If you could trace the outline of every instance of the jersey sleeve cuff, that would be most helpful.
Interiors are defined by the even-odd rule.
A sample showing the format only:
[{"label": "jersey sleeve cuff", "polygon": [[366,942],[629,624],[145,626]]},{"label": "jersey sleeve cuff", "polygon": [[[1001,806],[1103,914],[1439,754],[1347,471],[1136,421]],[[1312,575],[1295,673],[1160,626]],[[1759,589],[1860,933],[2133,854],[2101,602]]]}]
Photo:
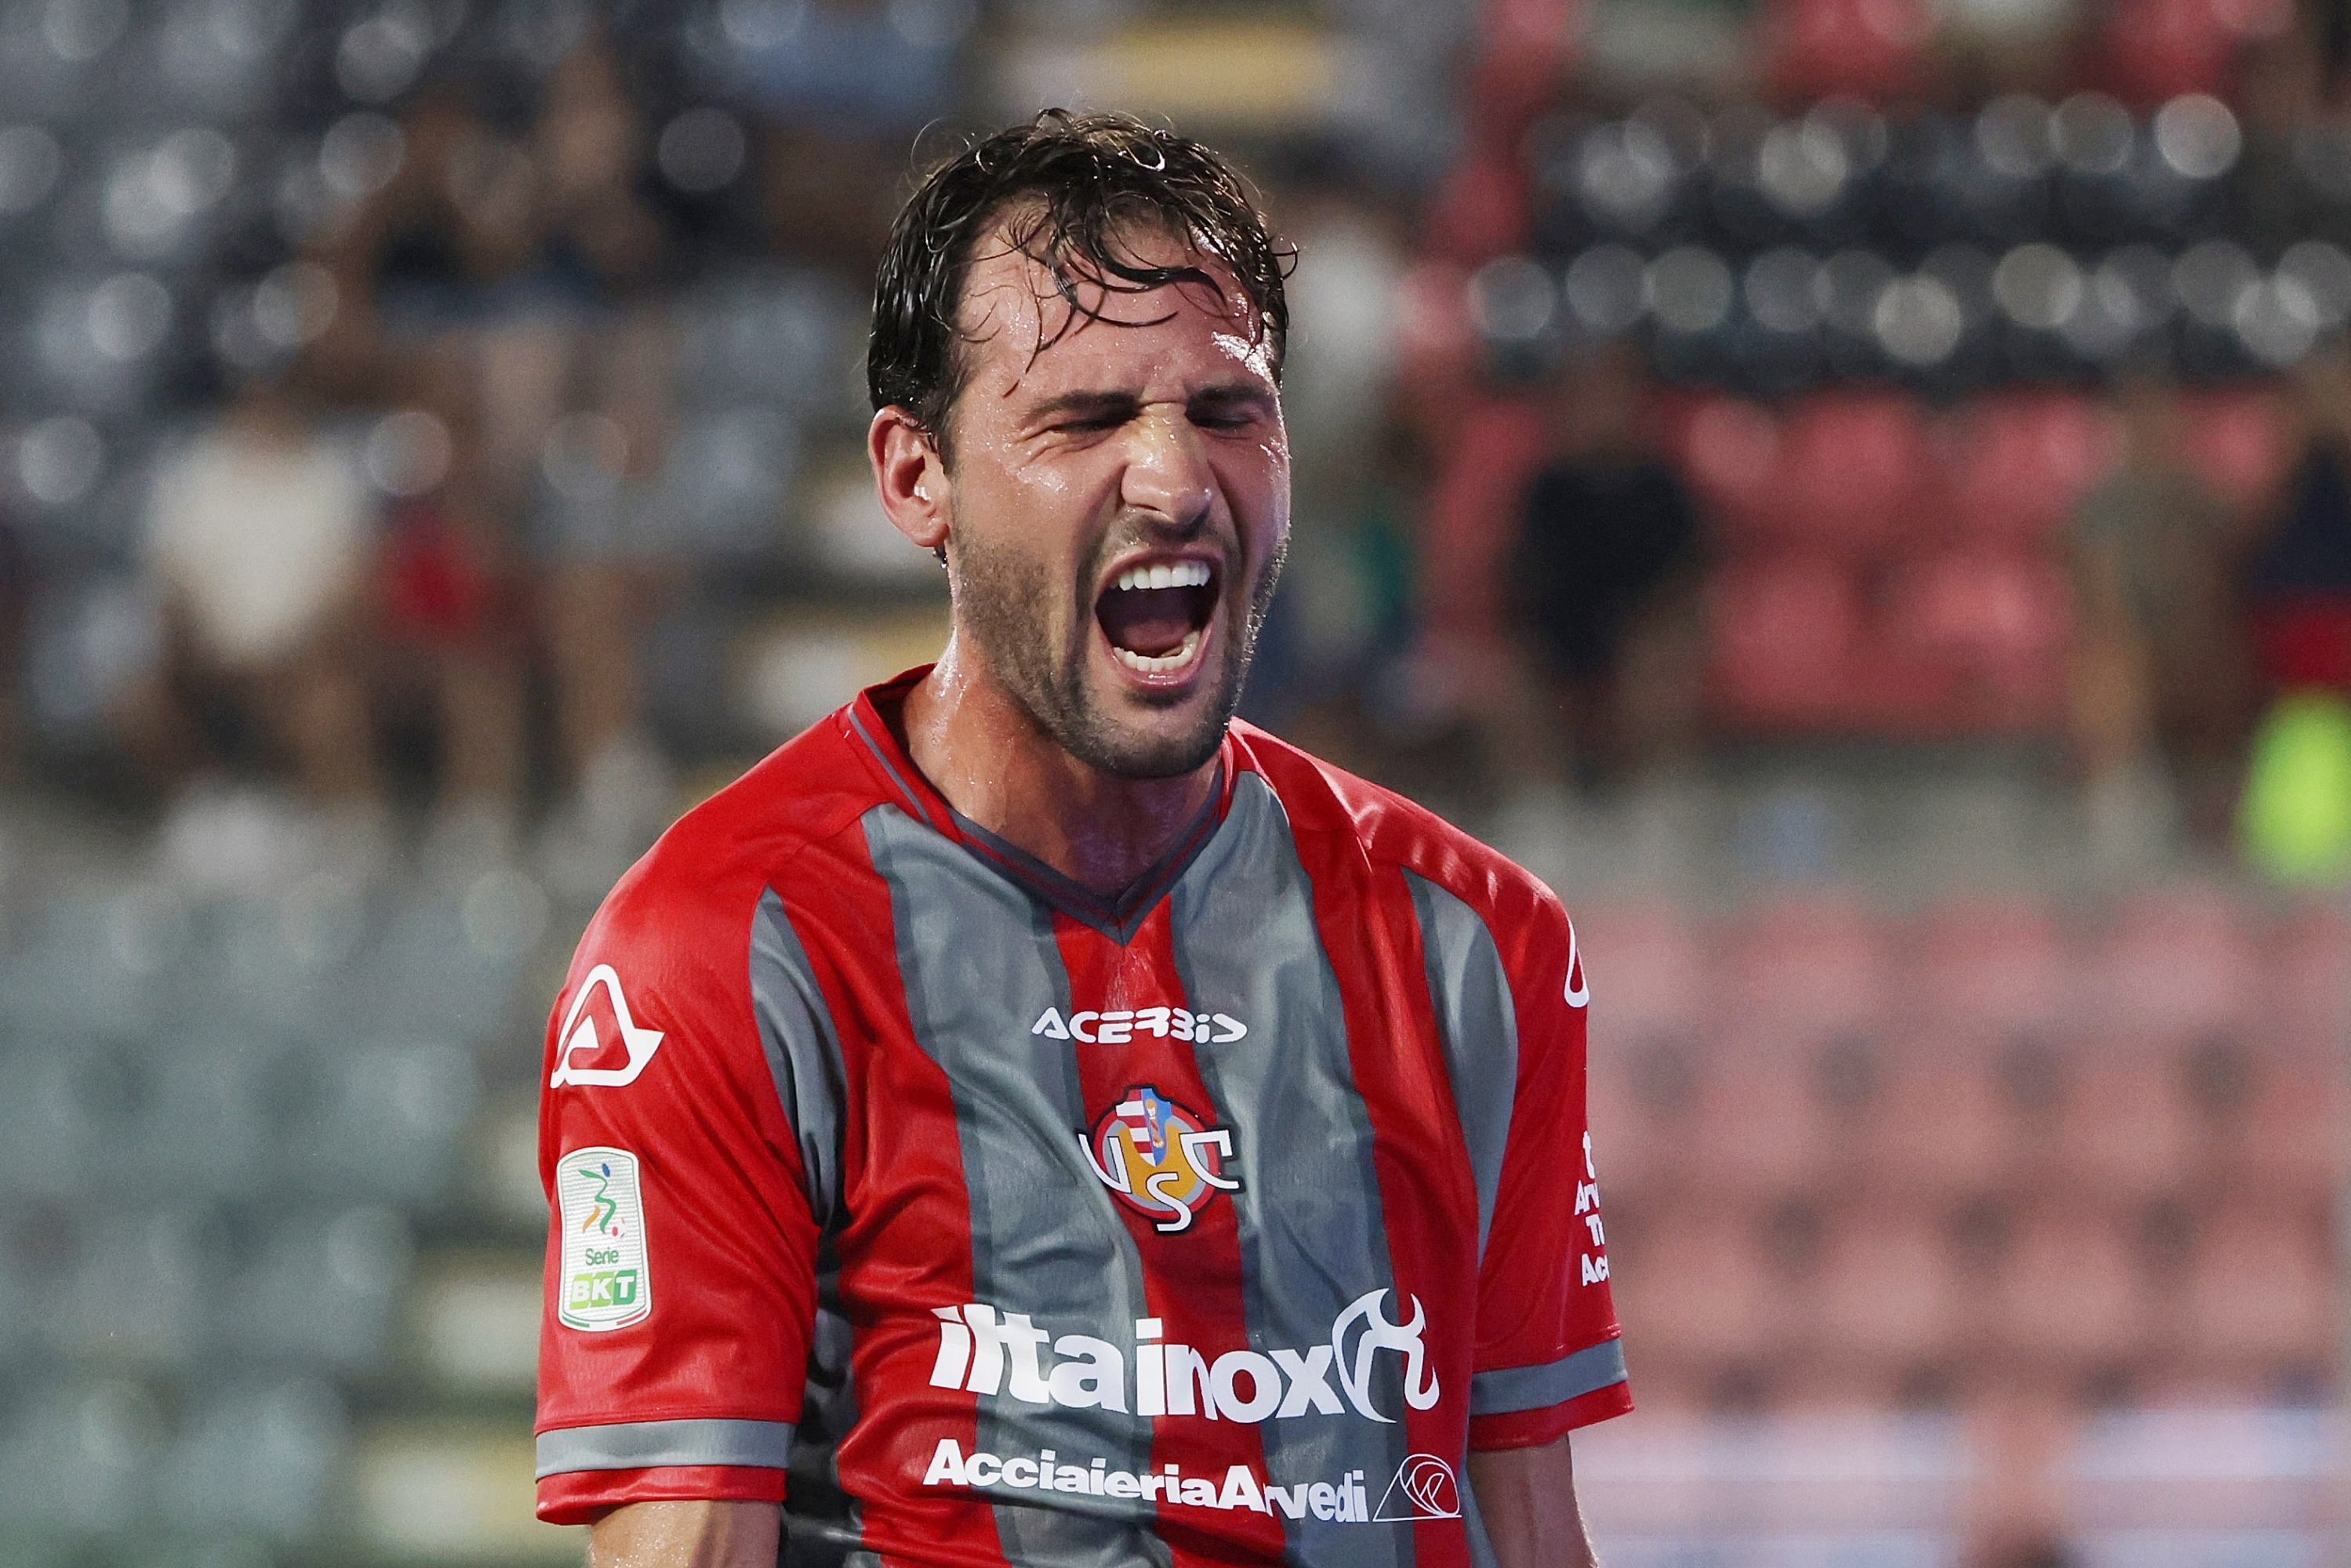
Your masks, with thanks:
[{"label": "jersey sleeve cuff", "polygon": [[625,1503],[653,1500],[781,1500],[795,1427],[785,1422],[726,1418],[695,1418],[559,1427],[537,1435],[538,1513],[542,1520],[557,1523],[584,1522]]},{"label": "jersey sleeve cuff", "polygon": [[1469,1447],[1475,1450],[1543,1445],[1577,1427],[1625,1413],[1632,1408],[1621,1339],[1613,1337],[1550,1362],[1530,1365],[1491,1368],[1475,1372],[1471,1379]]},{"label": "jersey sleeve cuff", "polygon": [[1635,1407],[1627,1383],[1622,1381],[1550,1407],[1471,1417],[1468,1447],[1472,1452],[1544,1446],[1575,1429],[1628,1413]]},{"label": "jersey sleeve cuff", "polygon": [[537,1517],[551,1524],[589,1524],[618,1506],[644,1501],[720,1500],[782,1503],[786,1494],[786,1473],[783,1469],[744,1466],[673,1466],[627,1469],[568,1471],[543,1477],[538,1481]]}]

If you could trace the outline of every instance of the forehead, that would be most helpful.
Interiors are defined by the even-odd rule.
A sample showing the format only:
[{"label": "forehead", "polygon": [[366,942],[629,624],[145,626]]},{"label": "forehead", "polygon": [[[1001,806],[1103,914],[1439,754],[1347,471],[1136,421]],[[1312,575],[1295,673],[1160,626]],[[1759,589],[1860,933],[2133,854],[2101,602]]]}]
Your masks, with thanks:
[{"label": "forehead", "polygon": [[1082,260],[1056,270],[1014,243],[1018,217],[997,224],[977,242],[959,304],[958,322],[970,390],[1002,398],[1067,391],[1074,386],[1135,391],[1158,383],[1252,377],[1274,381],[1273,348],[1230,268],[1155,225],[1138,224],[1117,231],[1113,243],[1120,260],[1144,267],[1196,268],[1210,283],[1192,279],[1154,288],[1108,287]]}]

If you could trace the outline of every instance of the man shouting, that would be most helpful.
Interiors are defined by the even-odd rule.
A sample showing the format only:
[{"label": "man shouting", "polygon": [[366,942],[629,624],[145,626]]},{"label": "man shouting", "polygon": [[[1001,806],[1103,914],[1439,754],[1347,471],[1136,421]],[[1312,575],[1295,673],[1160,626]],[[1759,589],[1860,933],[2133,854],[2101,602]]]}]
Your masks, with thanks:
[{"label": "man shouting", "polygon": [[[933,173],[899,216],[877,285],[870,355],[872,468],[890,521],[948,569],[953,632],[937,663],[867,691],[682,821],[616,888],[582,939],[549,1036],[541,1159],[554,1209],[539,1383],[539,1513],[593,1524],[596,1563],[768,1568],[782,1533],[823,1537],[863,1562],[911,1565],[1587,1564],[1567,1434],[1629,1408],[1584,1113],[1584,977],[1564,910],[1535,879],[1424,811],[1232,719],[1288,538],[1290,464],[1280,402],[1284,256],[1232,169],[1203,145],[1122,117],[1051,114],[979,143]],[[838,1484],[848,1517],[802,1522],[809,1495]],[[818,1436],[835,1444],[830,1469],[792,1461]]]}]

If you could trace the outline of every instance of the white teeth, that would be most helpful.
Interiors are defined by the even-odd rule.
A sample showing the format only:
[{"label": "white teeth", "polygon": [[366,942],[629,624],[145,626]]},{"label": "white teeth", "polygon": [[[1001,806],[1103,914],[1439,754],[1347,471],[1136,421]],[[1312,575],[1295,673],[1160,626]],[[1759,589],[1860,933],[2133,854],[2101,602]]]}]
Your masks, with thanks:
[{"label": "white teeth", "polygon": [[1212,575],[1207,563],[1193,560],[1174,563],[1131,567],[1120,575],[1113,585],[1119,591],[1153,590],[1207,586]]},{"label": "white teeth", "polygon": [[1170,674],[1181,669],[1194,658],[1201,644],[1201,634],[1196,631],[1188,634],[1183,643],[1172,653],[1155,657],[1144,655],[1113,644],[1111,649],[1118,659],[1131,668],[1142,673],[1153,674]]}]

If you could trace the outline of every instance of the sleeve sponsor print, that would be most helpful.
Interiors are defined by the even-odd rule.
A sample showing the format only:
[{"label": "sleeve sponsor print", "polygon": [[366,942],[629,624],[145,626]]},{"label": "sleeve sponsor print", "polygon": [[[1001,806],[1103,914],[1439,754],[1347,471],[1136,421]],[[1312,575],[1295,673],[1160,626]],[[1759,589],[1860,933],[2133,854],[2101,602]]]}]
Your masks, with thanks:
[{"label": "sleeve sponsor print", "polygon": [[564,1326],[588,1333],[616,1331],[643,1321],[651,1313],[652,1298],[640,1163],[636,1155],[619,1148],[594,1146],[569,1151],[559,1162],[556,1178],[562,1237],[557,1318]]}]

